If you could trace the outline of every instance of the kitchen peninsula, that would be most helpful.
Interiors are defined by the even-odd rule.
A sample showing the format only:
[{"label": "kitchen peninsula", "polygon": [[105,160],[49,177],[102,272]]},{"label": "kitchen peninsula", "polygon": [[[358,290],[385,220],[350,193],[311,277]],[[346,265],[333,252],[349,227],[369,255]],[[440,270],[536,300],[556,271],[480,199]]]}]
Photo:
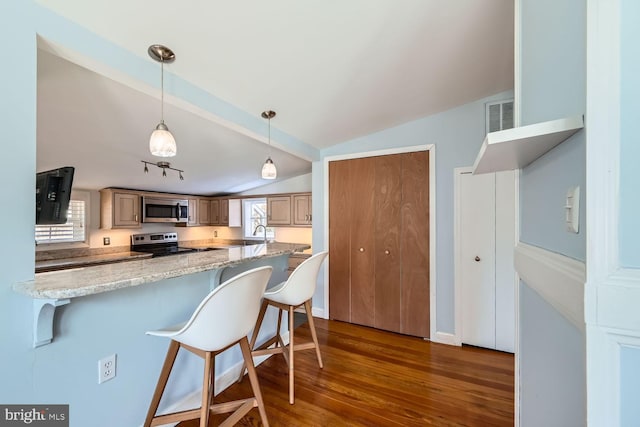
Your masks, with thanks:
[{"label": "kitchen peninsula", "polygon": [[[282,274],[286,274],[286,259],[290,254],[310,248],[308,244],[278,243],[257,244],[225,248],[201,252],[195,252],[167,257],[151,258],[50,272],[36,273],[34,280],[14,284],[15,291],[34,298],[34,346],[48,344],[52,338],[52,324],[55,307],[68,304],[70,299],[98,294],[203,272],[210,272],[210,288],[217,286],[223,278],[230,277],[254,266],[258,263],[267,263],[272,262],[282,266]],[[237,266],[238,272],[226,271]],[[278,278],[276,270],[273,278]]]}]

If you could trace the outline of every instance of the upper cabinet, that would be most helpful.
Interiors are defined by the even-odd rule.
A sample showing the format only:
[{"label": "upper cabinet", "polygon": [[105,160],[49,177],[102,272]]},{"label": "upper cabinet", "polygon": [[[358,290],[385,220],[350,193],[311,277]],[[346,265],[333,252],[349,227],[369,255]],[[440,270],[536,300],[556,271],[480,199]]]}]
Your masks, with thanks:
[{"label": "upper cabinet", "polygon": [[488,133],[484,140],[475,162],[473,174],[477,174],[524,168],[538,158],[571,136],[584,127],[583,115],[540,123]]},{"label": "upper cabinet", "polygon": [[100,191],[101,201],[101,222],[100,227],[104,229],[119,228],[141,228],[141,198],[140,193],[121,190],[104,189]]},{"label": "upper cabinet", "polygon": [[198,218],[198,224],[203,225],[209,225],[211,221],[211,201],[208,199],[198,199],[198,210],[197,214]]},{"label": "upper cabinet", "polygon": [[188,218],[187,225],[190,226],[194,226],[199,224],[198,221],[198,214],[197,216],[198,208],[198,199],[188,199]]},{"label": "upper cabinet", "polygon": [[230,225],[229,224],[229,199],[221,199],[219,202],[219,225],[226,226]]},{"label": "upper cabinet", "polygon": [[281,196],[267,197],[267,226],[274,226],[291,225],[291,198],[288,194],[287,196]]},{"label": "upper cabinet", "polygon": [[267,197],[267,226],[311,226],[312,222],[311,213],[311,193],[298,193],[300,194],[280,195]]},{"label": "upper cabinet", "polygon": [[293,208],[294,212],[293,217],[293,225],[311,225],[312,215],[312,199],[311,194],[300,194],[298,195],[293,195],[292,198]]},{"label": "upper cabinet", "polygon": [[210,200],[210,219],[209,224],[214,225],[220,225],[220,200],[218,199],[214,199]]},{"label": "upper cabinet", "polygon": [[242,227],[242,206],[241,199],[228,199],[228,223],[226,224],[230,227]]},{"label": "upper cabinet", "polygon": [[[182,195],[113,188],[100,189],[101,199],[101,228],[139,228],[143,226],[141,201],[143,196],[164,197],[178,197],[188,200],[188,215],[187,222],[176,223],[175,226],[211,226],[242,227],[242,198],[218,197],[202,197],[191,195]],[[306,227],[311,227],[311,193],[292,193],[259,197],[267,199],[267,226]]]}]

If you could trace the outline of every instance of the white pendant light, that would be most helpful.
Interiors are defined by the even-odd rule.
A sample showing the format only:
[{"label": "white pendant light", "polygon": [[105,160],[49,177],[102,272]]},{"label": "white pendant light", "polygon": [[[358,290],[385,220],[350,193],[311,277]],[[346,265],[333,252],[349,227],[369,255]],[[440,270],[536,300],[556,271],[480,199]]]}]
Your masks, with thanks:
[{"label": "white pendant light", "polygon": [[171,49],[161,45],[153,45],[148,48],[148,53],[151,58],[161,63],[161,120],[151,135],[149,143],[149,148],[152,155],[160,157],[171,157],[176,155],[177,149],[175,139],[165,124],[163,119],[164,93],[164,86],[163,67],[165,62],[170,63],[175,60],[175,55]]},{"label": "white pendant light", "polygon": [[267,110],[269,111],[264,111],[261,115],[263,118],[268,119],[269,125],[269,154],[262,168],[262,174],[261,172],[262,179],[275,179],[277,176],[277,171],[276,167],[271,158],[271,153],[270,130],[270,122],[271,118],[275,117],[276,113],[271,110]]}]

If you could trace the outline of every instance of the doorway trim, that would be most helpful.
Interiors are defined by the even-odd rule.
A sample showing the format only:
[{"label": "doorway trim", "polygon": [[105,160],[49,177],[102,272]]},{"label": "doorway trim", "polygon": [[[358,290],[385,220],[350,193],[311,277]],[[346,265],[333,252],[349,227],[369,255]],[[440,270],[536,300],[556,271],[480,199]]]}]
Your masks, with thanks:
[{"label": "doorway trim", "polygon": [[[422,151],[429,151],[429,157],[429,274],[430,326],[430,340],[436,342],[442,342],[437,340],[436,315],[436,300],[437,296],[436,288],[436,196],[435,144],[400,147],[371,151],[367,151],[323,157],[323,186],[325,190],[323,196],[323,216],[326,220],[323,225],[323,240],[325,249],[329,247],[329,162],[334,161],[345,160]],[[324,318],[329,319],[329,284],[328,263],[324,263],[323,267],[324,285]],[[448,341],[443,343],[450,344]]]}]

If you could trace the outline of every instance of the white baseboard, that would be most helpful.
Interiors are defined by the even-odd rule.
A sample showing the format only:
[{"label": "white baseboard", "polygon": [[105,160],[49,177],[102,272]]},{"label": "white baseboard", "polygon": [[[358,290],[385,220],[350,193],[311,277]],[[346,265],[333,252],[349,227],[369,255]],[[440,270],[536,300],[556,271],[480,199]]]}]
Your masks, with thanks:
[{"label": "white baseboard", "polygon": [[432,342],[450,345],[457,346],[461,346],[462,344],[458,336],[450,333],[440,332],[436,332],[434,336],[430,338]]},{"label": "white baseboard", "polygon": [[586,272],[585,263],[563,255],[520,242],[515,249],[514,259],[516,270],[521,280],[528,286],[534,290],[561,314],[581,331],[585,332],[584,303],[584,287],[586,279]]},{"label": "white baseboard", "polygon": [[[312,307],[312,316],[315,317],[326,319],[324,316],[324,309],[322,308]],[[295,310],[296,313],[306,313],[304,307],[300,307]]]}]

